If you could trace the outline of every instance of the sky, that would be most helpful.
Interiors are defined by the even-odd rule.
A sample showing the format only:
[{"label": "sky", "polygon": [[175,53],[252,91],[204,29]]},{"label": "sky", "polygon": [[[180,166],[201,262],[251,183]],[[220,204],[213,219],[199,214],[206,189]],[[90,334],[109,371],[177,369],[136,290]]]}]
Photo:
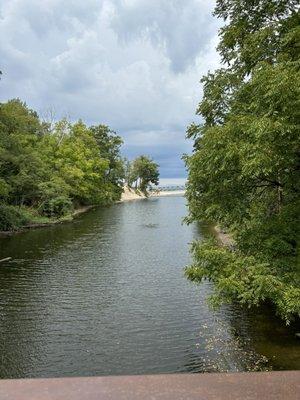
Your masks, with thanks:
[{"label": "sky", "polygon": [[102,123],[108,125],[124,138],[122,153],[130,159],[142,154],[149,155],[159,163],[161,176],[164,180],[184,178],[186,173],[181,157],[183,153],[191,153],[191,142],[185,139],[186,128],[192,122],[201,120],[194,114],[202,95],[200,80],[201,76],[219,67],[219,58],[215,49],[218,41],[217,34],[220,23],[212,14],[214,0],[4,0],[0,0],[0,69],[3,73],[0,85],[0,102],[19,97],[44,118],[54,114],[57,119],[67,117],[73,121],[81,119],[89,125]]}]

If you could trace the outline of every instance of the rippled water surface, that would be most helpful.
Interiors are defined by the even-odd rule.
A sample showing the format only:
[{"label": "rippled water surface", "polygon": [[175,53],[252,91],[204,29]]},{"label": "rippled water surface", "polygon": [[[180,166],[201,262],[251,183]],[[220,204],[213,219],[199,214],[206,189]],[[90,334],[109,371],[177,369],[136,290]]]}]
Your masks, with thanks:
[{"label": "rippled water surface", "polygon": [[209,309],[206,300],[212,289],[210,282],[197,287],[183,277],[183,267],[189,263],[189,243],[195,238],[201,238],[205,231],[205,227],[181,225],[186,212],[184,197],[169,197],[118,204],[106,209],[98,209],[81,216],[72,223],[35,230],[0,239],[0,258],[11,256],[13,261],[0,264],[0,377],[39,377],[85,375],[130,374],[173,372],[231,371],[255,369],[300,369],[299,340],[294,338],[296,327],[286,329],[268,312],[261,310],[251,314],[234,307],[224,307],[216,313]]}]

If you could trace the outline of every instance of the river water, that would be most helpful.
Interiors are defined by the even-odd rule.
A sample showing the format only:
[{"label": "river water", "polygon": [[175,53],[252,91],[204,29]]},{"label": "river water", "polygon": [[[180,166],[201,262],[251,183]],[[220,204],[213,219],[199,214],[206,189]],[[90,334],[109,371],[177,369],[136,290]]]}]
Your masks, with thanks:
[{"label": "river water", "polygon": [[93,210],[70,223],[34,230],[0,239],[0,259],[11,256],[14,260],[0,264],[0,378],[106,375],[111,374],[131,374],[262,370],[277,369],[300,369],[300,342],[295,337],[295,327],[287,329],[273,316],[270,310],[257,310],[251,313],[234,306],[226,306],[217,311],[210,310],[206,301],[212,290],[212,284],[208,282],[198,286],[187,281],[183,274],[183,268],[190,262],[189,243],[194,239],[203,237],[208,229],[204,226],[182,225],[182,219],[187,213],[184,198],[175,196],[122,203],[106,208]]}]

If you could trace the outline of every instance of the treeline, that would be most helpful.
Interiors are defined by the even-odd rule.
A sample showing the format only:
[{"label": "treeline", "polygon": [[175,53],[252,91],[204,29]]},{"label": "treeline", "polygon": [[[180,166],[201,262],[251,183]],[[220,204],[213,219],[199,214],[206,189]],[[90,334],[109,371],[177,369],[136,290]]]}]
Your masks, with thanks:
[{"label": "treeline", "polygon": [[[123,140],[106,125],[87,126],[81,121],[71,123],[64,119],[55,123],[49,123],[41,120],[36,112],[30,109],[18,99],[0,104],[0,230],[9,230],[18,228],[31,222],[45,222],[49,219],[56,219],[70,215],[75,208],[87,205],[108,205],[120,199],[123,189],[126,174],[125,163],[121,156],[120,150]],[[139,170],[140,179],[144,178]]]},{"label": "treeline", "polygon": [[187,193],[191,220],[208,220],[218,224],[232,233],[236,243],[235,249],[220,247],[210,241],[193,245],[194,263],[186,272],[189,278],[198,282],[208,278],[215,282],[215,292],[211,300],[216,305],[226,302],[236,301],[250,307],[266,302],[272,303],[280,316],[288,322],[300,313],[300,268],[299,264],[300,212],[300,58],[300,25],[299,2],[295,0],[217,0],[215,15],[227,23],[219,32],[220,42],[218,48],[224,67],[203,77],[204,96],[196,112],[205,119],[202,125],[192,124],[188,130],[188,136],[194,139],[194,154],[186,159],[189,175]]}]

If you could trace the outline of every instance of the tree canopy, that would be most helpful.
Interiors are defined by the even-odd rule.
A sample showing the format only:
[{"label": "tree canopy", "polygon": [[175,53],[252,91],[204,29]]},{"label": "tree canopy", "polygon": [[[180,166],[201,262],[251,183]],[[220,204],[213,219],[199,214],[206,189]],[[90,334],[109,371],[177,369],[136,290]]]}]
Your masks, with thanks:
[{"label": "tree canopy", "polygon": [[[52,126],[40,120],[38,114],[18,99],[0,104],[0,229],[12,229],[18,222],[18,215],[22,213],[22,208],[35,209],[40,216],[51,217],[60,217],[71,211],[73,207],[90,204],[97,205],[105,205],[119,199],[123,189],[124,167],[120,152],[122,139],[106,126],[102,125],[88,127],[81,121],[72,124],[66,120],[59,121]],[[10,223],[8,215],[16,219]],[[24,222],[22,217],[19,224]]]},{"label": "tree canopy", "polygon": [[295,0],[217,0],[215,15],[224,19],[225,24],[220,31],[220,42],[218,47],[224,67],[202,78],[204,94],[196,113],[204,118],[204,124],[193,124],[188,128],[187,135],[194,139],[194,153],[185,159],[189,172],[187,194],[190,212],[189,220],[209,220],[230,229],[236,241],[236,250],[220,247],[210,242],[193,244],[194,265],[187,269],[187,276],[196,282],[206,278],[215,280],[215,293],[212,300],[216,304],[234,300],[252,307],[268,300],[275,306],[277,311],[288,323],[295,315],[300,315],[300,273],[298,248],[300,233],[299,217],[300,213],[300,143],[299,139],[300,103],[300,28],[299,3]]},{"label": "tree canopy", "polygon": [[159,182],[159,168],[158,164],[153,161],[149,156],[142,155],[135,159],[132,163],[126,163],[126,169],[127,183],[129,187],[135,185],[135,187],[140,189],[142,192],[146,193],[148,188],[151,187],[151,184],[157,186]]}]

